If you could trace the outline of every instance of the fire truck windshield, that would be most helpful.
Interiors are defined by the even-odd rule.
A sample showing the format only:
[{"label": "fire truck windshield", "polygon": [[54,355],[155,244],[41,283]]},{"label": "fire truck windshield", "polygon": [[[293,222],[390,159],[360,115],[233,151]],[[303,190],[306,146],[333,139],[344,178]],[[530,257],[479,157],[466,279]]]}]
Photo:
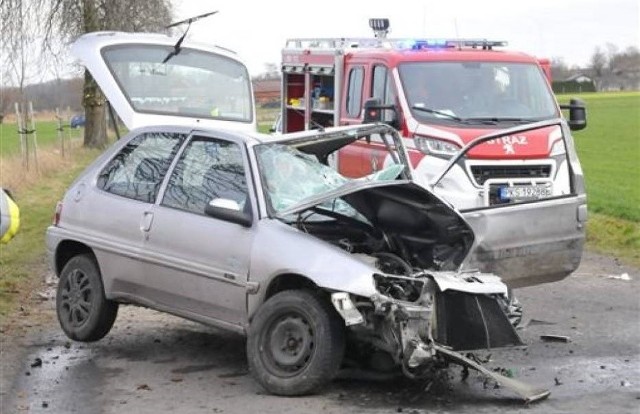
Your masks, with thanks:
[{"label": "fire truck windshield", "polygon": [[536,64],[495,62],[465,62],[407,62],[399,66],[399,73],[408,103],[414,117],[421,122],[449,124],[453,123],[477,124],[505,122],[523,122],[550,119],[557,116],[555,103],[542,71]]}]

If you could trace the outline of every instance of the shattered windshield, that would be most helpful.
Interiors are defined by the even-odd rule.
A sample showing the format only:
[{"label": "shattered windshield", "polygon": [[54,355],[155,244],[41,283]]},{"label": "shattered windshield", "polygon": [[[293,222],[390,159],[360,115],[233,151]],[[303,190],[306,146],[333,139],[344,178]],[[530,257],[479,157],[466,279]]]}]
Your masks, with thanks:
[{"label": "shattered windshield", "polygon": [[[404,169],[404,165],[393,164],[372,174],[356,179],[346,178],[330,166],[320,163],[316,157],[289,146],[280,144],[264,144],[256,147],[256,154],[266,199],[272,210],[277,213],[302,203],[308,200],[339,189],[344,186],[351,185],[364,181],[389,181],[397,179]],[[331,210],[341,210],[348,215],[352,215],[346,211],[351,209],[342,199],[328,200]]]},{"label": "shattered windshield", "polygon": [[409,105],[415,118],[426,122],[447,123],[499,122],[536,121],[557,117],[555,102],[541,69],[534,64],[499,62],[420,62],[403,64],[398,68]]}]

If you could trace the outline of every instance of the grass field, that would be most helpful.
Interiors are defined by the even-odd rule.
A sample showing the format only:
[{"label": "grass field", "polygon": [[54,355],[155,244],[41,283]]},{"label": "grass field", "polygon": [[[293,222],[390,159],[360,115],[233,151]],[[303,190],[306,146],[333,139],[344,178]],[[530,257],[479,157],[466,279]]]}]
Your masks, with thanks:
[{"label": "grass field", "polygon": [[[4,123],[0,125],[0,156],[4,157],[20,153],[20,140],[17,131],[17,127],[15,123]],[[47,146],[52,144],[59,143],[57,128],[57,123],[53,121],[40,121],[36,122],[37,140],[38,146]],[[68,139],[70,136],[76,138],[82,135],[82,129],[70,129],[65,128],[63,132],[65,139]]]},{"label": "grass field", "polygon": [[[573,133],[577,150],[585,177],[590,216],[587,228],[587,243],[590,248],[604,253],[616,255],[635,265],[640,267],[640,92],[624,92],[622,93],[597,93],[583,94],[578,96],[586,102],[588,125],[585,130]],[[570,96],[558,96],[560,103],[567,103]]]},{"label": "grass field", "polygon": [[[634,93],[596,93],[579,95],[587,104],[588,125],[585,130],[573,133],[580,160],[586,180],[589,208],[593,212],[633,221],[640,221],[640,92]],[[568,102],[568,96],[559,96],[560,102]]]}]

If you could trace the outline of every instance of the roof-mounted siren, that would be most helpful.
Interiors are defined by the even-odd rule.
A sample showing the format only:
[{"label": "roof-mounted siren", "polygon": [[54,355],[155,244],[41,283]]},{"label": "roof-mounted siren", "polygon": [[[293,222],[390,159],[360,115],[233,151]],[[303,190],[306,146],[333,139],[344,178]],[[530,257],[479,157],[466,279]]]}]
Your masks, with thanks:
[{"label": "roof-mounted siren", "polygon": [[369,25],[371,29],[373,29],[375,37],[381,39],[386,38],[389,31],[389,18],[370,18],[369,21]]}]

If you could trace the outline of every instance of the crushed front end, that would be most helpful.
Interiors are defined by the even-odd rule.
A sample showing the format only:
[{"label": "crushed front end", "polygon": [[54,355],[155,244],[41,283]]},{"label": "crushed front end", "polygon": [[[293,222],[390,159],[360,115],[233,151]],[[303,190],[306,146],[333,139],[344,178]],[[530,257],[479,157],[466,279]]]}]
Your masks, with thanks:
[{"label": "crushed front end", "polygon": [[395,366],[400,366],[405,376],[412,378],[421,378],[433,375],[435,370],[451,362],[474,369],[519,394],[527,403],[546,398],[550,393],[546,390],[532,387],[489,370],[463,355],[471,351],[523,345],[506,313],[507,286],[496,275],[473,272],[467,273],[424,271],[406,275],[375,274],[374,279],[378,293],[370,298],[358,298],[342,292],[334,293],[332,297],[334,305],[349,327],[350,336],[363,348],[360,354],[376,354],[384,353],[392,359]]}]

